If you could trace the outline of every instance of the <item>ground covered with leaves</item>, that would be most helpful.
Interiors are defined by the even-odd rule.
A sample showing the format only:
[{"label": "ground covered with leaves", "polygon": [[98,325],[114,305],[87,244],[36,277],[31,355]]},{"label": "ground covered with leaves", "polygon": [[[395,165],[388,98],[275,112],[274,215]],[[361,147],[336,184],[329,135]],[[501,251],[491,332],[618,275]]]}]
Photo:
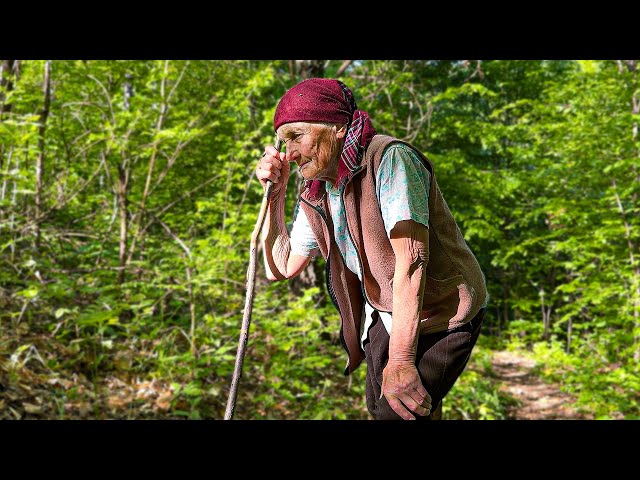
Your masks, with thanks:
[{"label": "ground covered with leaves", "polygon": [[[49,333],[28,331],[23,328],[12,335],[3,335],[0,352],[0,419],[221,419],[226,405],[230,375],[216,376],[216,366],[187,354],[170,360],[173,369],[162,369],[158,359],[163,343],[161,339],[114,342],[95,342],[87,338],[64,345]],[[369,419],[364,400],[364,368],[359,368],[351,378],[339,374],[344,358],[335,338],[328,334],[318,340],[316,359],[303,354],[305,342],[300,338],[289,343],[265,330],[265,325],[259,324],[251,335],[234,419]],[[444,419],[594,419],[584,404],[579,410],[575,407],[576,396],[556,380],[545,379],[540,360],[536,362],[529,351],[491,350],[481,338],[466,369],[444,402]],[[225,354],[225,372],[232,371],[235,346]],[[618,411],[612,418],[624,418]]]}]

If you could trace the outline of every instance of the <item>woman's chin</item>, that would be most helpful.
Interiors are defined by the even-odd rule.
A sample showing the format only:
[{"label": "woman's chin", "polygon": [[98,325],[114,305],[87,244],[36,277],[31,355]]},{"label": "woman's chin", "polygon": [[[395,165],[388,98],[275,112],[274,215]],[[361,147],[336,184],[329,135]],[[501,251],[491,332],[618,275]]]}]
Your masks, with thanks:
[{"label": "woman's chin", "polygon": [[307,165],[303,165],[299,170],[300,175],[306,180],[310,180],[313,179],[313,174],[312,169],[309,169]]}]

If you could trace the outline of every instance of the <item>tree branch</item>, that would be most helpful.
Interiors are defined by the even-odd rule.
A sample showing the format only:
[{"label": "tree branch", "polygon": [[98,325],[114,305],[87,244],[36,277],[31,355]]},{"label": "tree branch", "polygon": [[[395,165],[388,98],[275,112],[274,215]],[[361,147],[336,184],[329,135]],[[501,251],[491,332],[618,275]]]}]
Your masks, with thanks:
[{"label": "tree branch", "polygon": [[337,77],[341,76],[351,64],[354,61],[352,60],[344,60],[342,64],[338,69],[335,75]]}]

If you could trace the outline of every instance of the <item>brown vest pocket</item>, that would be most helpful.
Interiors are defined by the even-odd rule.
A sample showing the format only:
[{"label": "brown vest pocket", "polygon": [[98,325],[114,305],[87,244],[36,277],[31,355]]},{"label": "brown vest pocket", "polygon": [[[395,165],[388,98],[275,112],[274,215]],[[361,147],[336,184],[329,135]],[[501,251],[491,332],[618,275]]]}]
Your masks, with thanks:
[{"label": "brown vest pocket", "polygon": [[461,275],[457,275],[444,279],[440,280],[426,275],[426,281],[424,295],[423,308],[440,302],[451,295],[453,292],[457,294],[459,285],[464,283],[464,277]]}]

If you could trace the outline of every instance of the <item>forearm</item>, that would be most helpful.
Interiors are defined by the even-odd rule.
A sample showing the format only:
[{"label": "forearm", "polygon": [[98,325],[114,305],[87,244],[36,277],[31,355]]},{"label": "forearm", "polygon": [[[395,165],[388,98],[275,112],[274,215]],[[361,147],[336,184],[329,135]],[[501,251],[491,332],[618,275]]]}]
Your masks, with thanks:
[{"label": "forearm", "polygon": [[268,278],[276,280],[282,280],[288,277],[288,263],[290,255],[290,238],[286,226],[284,211],[285,203],[285,196],[283,191],[282,194],[278,194],[271,198],[262,232],[263,254],[267,276]]},{"label": "forearm", "polygon": [[393,285],[393,299],[392,328],[389,347],[389,362],[401,364],[414,364],[419,331],[420,315],[423,299],[426,278],[425,271],[428,259],[428,234],[426,228],[413,222],[408,222],[399,229],[404,238],[392,239],[396,256],[395,271]]},{"label": "forearm", "polygon": [[423,267],[419,267],[410,272],[410,268],[396,266],[393,287],[393,320],[389,348],[389,362],[414,364],[415,360],[420,318],[419,320],[425,280]]}]

